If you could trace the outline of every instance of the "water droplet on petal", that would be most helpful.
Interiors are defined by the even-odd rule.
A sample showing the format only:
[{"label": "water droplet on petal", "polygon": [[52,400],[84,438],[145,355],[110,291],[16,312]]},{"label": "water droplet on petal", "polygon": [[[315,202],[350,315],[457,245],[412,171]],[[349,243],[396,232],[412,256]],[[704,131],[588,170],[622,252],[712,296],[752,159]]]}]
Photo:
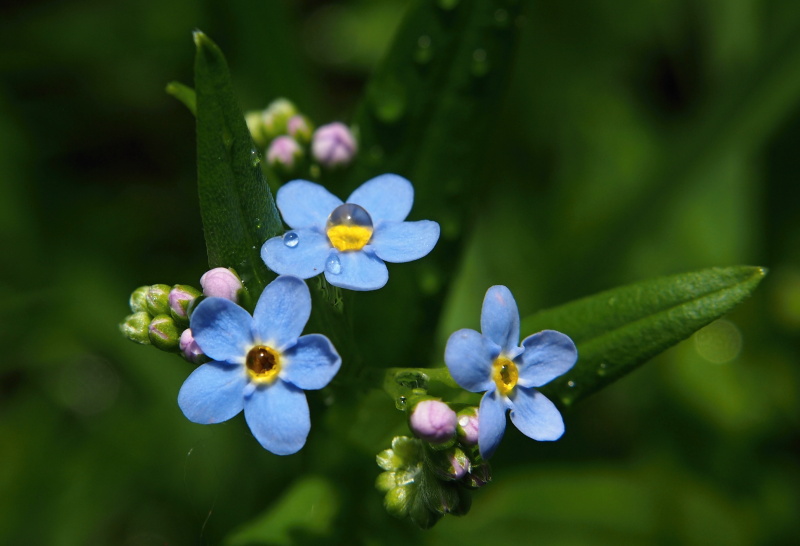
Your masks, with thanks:
[{"label": "water droplet on petal", "polygon": [[340,262],[339,257],[335,254],[331,254],[328,258],[326,262],[326,270],[332,274],[336,275],[340,274],[342,270],[342,266]]},{"label": "water droplet on petal", "polygon": [[291,231],[286,233],[283,237],[283,241],[285,245],[290,248],[293,248],[297,246],[299,242],[299,237],[297,233]]}]

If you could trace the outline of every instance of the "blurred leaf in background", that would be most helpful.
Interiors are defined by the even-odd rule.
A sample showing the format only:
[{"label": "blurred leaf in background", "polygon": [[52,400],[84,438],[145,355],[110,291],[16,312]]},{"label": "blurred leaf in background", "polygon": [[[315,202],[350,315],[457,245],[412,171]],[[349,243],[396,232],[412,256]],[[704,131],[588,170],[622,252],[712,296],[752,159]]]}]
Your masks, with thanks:
[{"label": "blurred leaf in background", "polygon": [[[0,370],[0,542],[12,544],[89,544],[232,543],[483,543],[490,539],[555,544],[654,543],[791,543],[800,532],[795,515],[800,511],[800,392],[800,217],[797,213],[800,127],[800,6],[793,0],[643,2],[627,6],[593,0],[575,6],[551,0],[512,2],[499,23],[514,27],[519,39],[508,89],[488,112],[480,137],[485,144],[465,181],[473,194],[458,196],[464,252],[452,265],[453,281],[433,288],[447,294],[443,316],[418,364],[437,362],[447,335],[479,318],[481,296],[492,283],[511,288],[524,315],[622,284],[671,273],[745,263],[767,266],[772,273],[752,300],[623,381],[593,396],[566,414],[567,434],[558,444],[534,444],[510,428],[496,457],[494,483],[478,492],[468,517],[445,519],[427,535],[387,516],[374,489],[374,454],[385,440],[379,430],[359,431],[371,413],[399,419],[388,398],[370,397],[352,430],[331,432],[317,426],[305,451],[291,458],[276,458],[255,445],[242,420],[203,429],[184,420],[174,398],[189,369],[183,361],[124,341],[116,329],[131,288],[157,282],[195,284],[207,266],[196,189],[194,120],[182,105],[162,91],[168,81],[192,82],[192,30],[200,28],[217,41],[228,60],[242,109],[264,108],[276,96],[287,96],[314,119],[356,120],[370,84],[412,1],[198,2],[182,0],[102,3],[76,0],[66,3],[32,1],[0,7],[0,235],[4,251],[0,271],[0,338],[7,349]],[[423,264],[391,271],[397,289],[418,286],[426,273]],[[437,0],[443,25],[454,11],[483,2]],[[365,320],[364,338],[388,339],[386,323]],[[385,309],[378,295],[358,295],[357,309]],[[307,496],[319,498],[321,512],[308,527]],[[438,180],[419,166],[420,195]],[[345,400],[316,413],[336,422]],[[391,348],[378,353],[387,366],[400,364]],[[380,317],[402,317],[402,305]],[[257,534],[259,522],[273,534]],[[322,456],[315,448],[336,445]]]}]

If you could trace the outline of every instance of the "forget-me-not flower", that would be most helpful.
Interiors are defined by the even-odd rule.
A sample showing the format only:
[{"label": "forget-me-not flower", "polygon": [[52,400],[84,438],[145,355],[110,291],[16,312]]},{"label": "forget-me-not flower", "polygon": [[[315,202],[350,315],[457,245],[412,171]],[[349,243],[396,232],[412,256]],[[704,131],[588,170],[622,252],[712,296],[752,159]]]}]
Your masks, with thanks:
[{"label": "forget-me-not flower", "polygon": [[267,266],[277,273],[292,275],[305,279],[324,273],[330,285],[353,290],[375,290],[385,285],[388,279],[388,271],[384,262],[400,263],[416,260],[428,254],[438,241],[440,230],[438,223],[428,220],[404,222],[412,207],[414,194],[411,182],[395,174],[384,174],[365,182],[350,195],[345,203],[318,184],[303,180],[290,181],[277,191],[276,202],[286,224],[293,229],[282,236],[271,238],[262,247],[261,254]]},{"label": "forget-me-not flower", "polygon": [[244,411],[246,421],[253,434],[264,448],[278,455],[293,454],[302,448],[310,430],[309,410],[304,390],[321,389],[328,384],[340,368],[341,359],[328,338],[319,334],[300,335],[310,315],[311,303],[309,290],[301,279],[282,275],[267,286],[259,299],[252,318],[248,312],[228,299],[211,297],[201,302],[191,315],[190,325],[195,341],[212,362],[200,366],[186,379],[178,395],[179,406],[188,419],[196,423],[207,424],[223,422]]},{"label": "forget-me-not flower", "polygon": [[486,292],[481,315],[481,333],[470,329],[462,329],[452,334],[448,340],[445,351],[445,361],[452,376],[459,385],[471,392],[484,392],[478,414],[478,442],[481,455],[486,459],[493,454],[503,436],[506,424],[505,412],[509,409],[512,422],[525,435],[536,440],[545,441],[557,440],[564,433],[564,423],[556,406],[536,389],[571,369],[577,360],[577,351],[570,337],[557,331],[545,330],[525,338],[519,347],[520,321],[516,303],[509,289],[504,286],[493,286]]}]

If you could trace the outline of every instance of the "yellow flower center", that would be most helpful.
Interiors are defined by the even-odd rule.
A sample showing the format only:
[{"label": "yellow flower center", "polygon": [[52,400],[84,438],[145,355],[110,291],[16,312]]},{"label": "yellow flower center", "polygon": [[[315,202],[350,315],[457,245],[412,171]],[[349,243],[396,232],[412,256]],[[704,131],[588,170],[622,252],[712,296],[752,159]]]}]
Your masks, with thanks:
[{"label": "yellow flower center", "polygon": [[369,241],[373,232],[373,224],[371,218],[365,209],[352,203],[346,203],[337,207],[329,216],[326,226],[326,233],[333,247],[340,251],[361,250]]},{"label": "yellow flower center", "polygon": [[515,387],[517,383],[519,374],[516,364],[512,361],[504,356],[499,356],[494,362],[492,366],[492,378],[496,384],[498,390],[502,395],[507,396]]},{"label": "yellow flower center", "polygon": [[279,353],[270,347],[259,345],[252,348],[248,353],[246,357],[246,365],[249,376],[254,382],[262,384],[271,384],[278,375],[281,368],[281,358]]}]

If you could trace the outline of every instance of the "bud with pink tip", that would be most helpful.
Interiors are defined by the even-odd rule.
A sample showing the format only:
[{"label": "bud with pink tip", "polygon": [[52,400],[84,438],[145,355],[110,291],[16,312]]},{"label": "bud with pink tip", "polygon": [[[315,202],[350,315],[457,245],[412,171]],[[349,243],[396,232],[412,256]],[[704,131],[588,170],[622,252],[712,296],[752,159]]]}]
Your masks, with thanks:
[{"label": "bud with pink tip", "polygon": [[236,302],[238,301],[238,291],[242,289],[242,283],[238,276],[231,270],[227,268],[218,267],[207,272],[201,277],[200,282],[205,296],[212,297],[221,297]]},{"label": "bud with pink tip", "polygon": [[182,333],[179,340],[179,347],[181,352],[186,360],[193,363],[200,363],[204,358],[204,354],[194,339],[194,338],[190,329],[186,329]]},{"label": "bud with pink tip", "polygon": [[357,151],[357,145],[354,136],[348,127],[338,121],[320,127],[314,132],[312,143],[312,153],[317,162],[324,167],[331,168],[345,166],[351,162]]},{"label": "bud with pink tip", "polygon": [[287,122],[287,133],[297,141],[300,143],[307,144],[311,139],[313,129],[313,125],[307,117],[301,114],[298,114],[291,117]]},{"label": "bud with pink tip", "polygon": [[303,151],[295,139],[289,136],[284,135],[276,137],[271,143],[266,154],[267,161],[272,168],[277,168],[286,172],[291,172],[295,167],[303,155]]},{"label": "bud with pink tip", "polygon": [[456,413],[445,403],[439,400],[424,400],[416,404],[409,421],[410,428],[415,435],[424,440],[433,444],[442,444],[452,439],[456,431],[457,421]]},{"label": "bud with pink tip", "polygon": [[186,285],[175,285],[169,293],[168,298],[170,314],[177,322],[184,324],[188,324],[188,316],[187,309],[189,305],[196,297],[200,296],[200,292],[193,287]]},{"label": "bud with pink tip", "polygon": [[477,445],[478,441],[478,407],[468,407],[458,412],[457,417],[458,426],[457,431],[460,441],[465,445]]}]

